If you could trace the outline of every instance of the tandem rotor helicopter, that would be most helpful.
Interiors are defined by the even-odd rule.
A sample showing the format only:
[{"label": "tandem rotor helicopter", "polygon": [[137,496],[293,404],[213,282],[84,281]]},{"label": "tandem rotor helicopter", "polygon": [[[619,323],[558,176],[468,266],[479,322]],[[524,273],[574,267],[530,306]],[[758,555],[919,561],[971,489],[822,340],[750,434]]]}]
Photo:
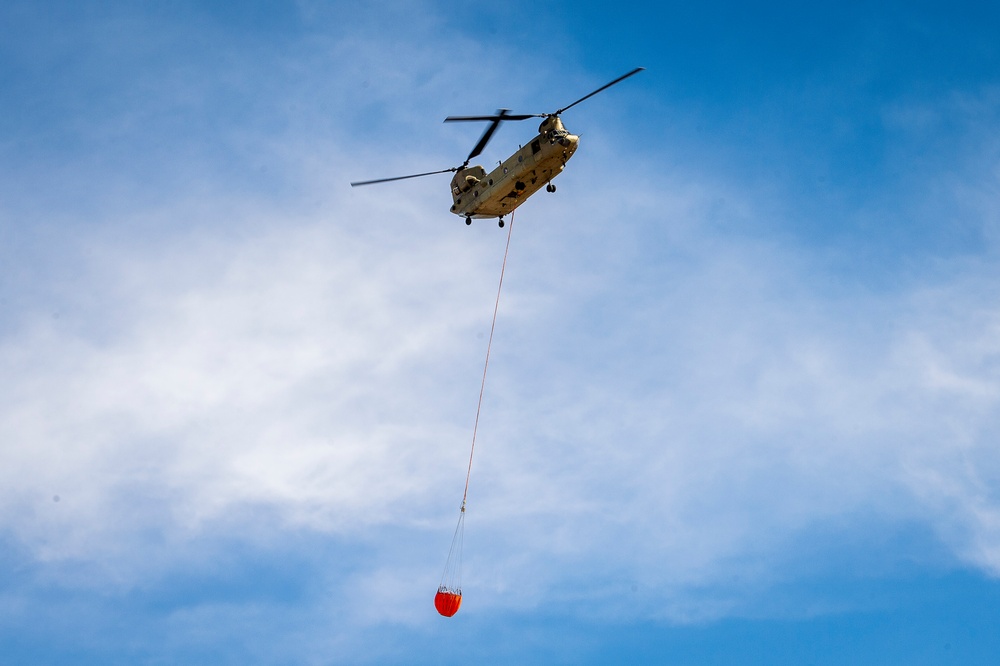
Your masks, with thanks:
[{"label": "tandem rotor helicopter", "polygon": [[[499,218],[499,226],[504,227],[504,215],[510,213],[544,185],[549,193],[557,191],[552,179],[560,173],[577,149],[579,136],[570,134],[563,126],[559,115],[574,106],[643,70],[640,66],[553,113],[539,114],[510,114],[508,109],[499,109],[494,115],[476,116],[448,116],[444,122],[469,122],[481,121],[491,123],[461,166],[431,172],[350,183],[352,187],[388,182],[445,173],[456,172],[450,185],[454,202],[450,209],[452,213],[465,218],[467,225],[471,225],[473,218]],[[531,118],[543,118],[538,135],[488,174],[481,165],[469,166],[469,161],[481,154],[501,122],[526,120]]]}]

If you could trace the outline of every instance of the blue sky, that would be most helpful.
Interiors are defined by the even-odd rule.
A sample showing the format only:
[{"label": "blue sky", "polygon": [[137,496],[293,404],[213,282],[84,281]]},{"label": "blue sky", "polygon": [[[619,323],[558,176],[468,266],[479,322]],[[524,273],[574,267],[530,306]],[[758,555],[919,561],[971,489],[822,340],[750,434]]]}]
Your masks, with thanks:
[{"label": "blue sky", "polygon": [[[74,3],[13,1],[0,6],[0,654],[11,663],[608,663],[623,658],[673,664],[995,664],[1000,654],[1000,288],[1000,14],[983,3],[701,5],[513,2],[495,6],[423,2]],[[638,65],[648,70],[564,114],[582,144],[551,195],[541,192],[517,211],[479,433],[466,528],[463,610],[447,621],[431,605],[457,514],[506,230],[449,215],[448,175],[352,190],[350,181],[446,168],[462,162],[483,128],[441,122],[446,115],[551,112]],[[533,123],[505,124],[481,157],[487,167],[533,136]]]}]

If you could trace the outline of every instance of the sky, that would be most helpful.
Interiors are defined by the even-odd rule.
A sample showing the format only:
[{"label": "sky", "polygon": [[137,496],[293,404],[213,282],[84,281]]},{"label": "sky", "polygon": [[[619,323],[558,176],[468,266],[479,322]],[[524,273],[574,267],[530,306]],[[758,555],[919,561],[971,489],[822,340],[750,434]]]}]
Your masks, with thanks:
[{"label": "sky", "polygon": [[[1000,10],[985,3],[709,3],[293,1],[108,3],[9,0],[0,5],[0,549],[0,662],[43,664],[555,664],[995,664],[1000,656],[1000,53]],[[541,191],[518,209],[506,228],[449,214],[448,174],[356,189],[349,182],[458,166],[484,128],[440,122],[449,115],[552,112],[639,65],[646,70],[563,114],[581,145],[551,194]],[[432,607],[458,513],[507,231],[511,239],[468,495],[461,611],[447,620]],[[492,166],[535,136],[535,124],[509,122],[495,134],[480,163]]]}]

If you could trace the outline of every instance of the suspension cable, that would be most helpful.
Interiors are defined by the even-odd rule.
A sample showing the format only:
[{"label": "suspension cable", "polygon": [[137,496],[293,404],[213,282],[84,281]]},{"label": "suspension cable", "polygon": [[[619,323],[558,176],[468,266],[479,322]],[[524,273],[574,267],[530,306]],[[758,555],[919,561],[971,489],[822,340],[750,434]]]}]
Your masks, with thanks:
[{"label": "suspension cable", "polygon": [[497,293],[487,349],[474,426],[468,467],[460,513],[439,588],[439,593],[446,592],[461,595],[462,559],[462,553],[464,541],[464,524],[469,485],[484,392],[500,299],[513,226],[513,211],[510,217],[510,222]]},{"label": "suspension cable", "polygon": [[465,512],[470,477],[482,404],[492,345],[501,293],[514,222],[514,214],[512,210],[510,217],[507,240],[502,265],[489,338],[477,408],[466,480],[461,509],[461,513]]}]

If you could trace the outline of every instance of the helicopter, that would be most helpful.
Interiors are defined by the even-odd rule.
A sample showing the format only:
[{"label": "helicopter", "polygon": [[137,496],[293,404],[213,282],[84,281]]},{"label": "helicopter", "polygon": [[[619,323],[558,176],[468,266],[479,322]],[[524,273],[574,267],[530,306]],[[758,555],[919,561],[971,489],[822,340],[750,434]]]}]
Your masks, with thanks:
[{"label": "helicopter", "polygon": [[[557,187],[550,181],[561,172],[578,147],[579,136],[571,134],[565,129],[560,117],[563,112],[645,69],[638,67],[555,112],[540,114],[510,114],[508,109],[498,109],[495,114],[479,116],[448,116],[443,122],[489,122],[489,125],[462,165],[437,171],[380,179],[352,182],[351,187],[375,184],[453,172],[451,191],[454,202],[450,209],[452,213],[465,218],[466,224],[471,225],[474,218],[498,218],[500,228],[504,227],[504,216],[514,210],[544,185],[547,192],[554,193]],[[518,121],[543,117],[536,137],[488,173],[480,165],[468,166],[471,160],[480,155],[501,123],[508,121]]]}]

